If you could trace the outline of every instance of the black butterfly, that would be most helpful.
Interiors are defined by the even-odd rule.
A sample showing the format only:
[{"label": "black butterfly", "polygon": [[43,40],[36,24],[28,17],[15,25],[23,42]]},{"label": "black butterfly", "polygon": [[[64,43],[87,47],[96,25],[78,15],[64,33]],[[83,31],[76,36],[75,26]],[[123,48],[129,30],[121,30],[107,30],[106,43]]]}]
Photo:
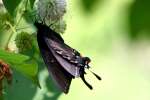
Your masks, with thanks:
[{"label": "black butterfly", "polygon": [[[77,77],[81,77],[81,78],[86,85],[91,89],[92,89],[92,86],[86,82],[85,78],[84,77],[85,72],[85,68],[88,68],[89,70],[89,65],[88,65],[91,60],[87,57],[82,57],[80,53],[66,44],[65,44],[63,39],[59,34],[52,30],[47,26],[41,23],[35,22],[35,26],[36,26],[38,30],[37,33],[37,39],[40,51],[45,63],[47,66],[49,72],[53,78],[57,85],[64,93],[68,93],[71,82],[72,79]],[[98,75],[93,72],[92,72],[100,81],[101,79]]]}]

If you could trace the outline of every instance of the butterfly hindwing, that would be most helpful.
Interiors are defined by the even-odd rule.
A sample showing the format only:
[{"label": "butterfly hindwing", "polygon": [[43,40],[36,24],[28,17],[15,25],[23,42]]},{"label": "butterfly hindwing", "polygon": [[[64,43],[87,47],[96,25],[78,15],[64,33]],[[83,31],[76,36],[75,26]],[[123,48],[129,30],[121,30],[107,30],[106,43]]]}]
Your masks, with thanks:
[{"label": "butterfly hindwing", "polygon": [[47,66],[49,72],[56,84],[64,93],[68,93],[72,78],[72,76],[59,65],[56,61],[57,60],[51,59],[52,57],[50,55],[49,51],[45,51],[45,50],[41,52],[43,56],[45,63]]}]

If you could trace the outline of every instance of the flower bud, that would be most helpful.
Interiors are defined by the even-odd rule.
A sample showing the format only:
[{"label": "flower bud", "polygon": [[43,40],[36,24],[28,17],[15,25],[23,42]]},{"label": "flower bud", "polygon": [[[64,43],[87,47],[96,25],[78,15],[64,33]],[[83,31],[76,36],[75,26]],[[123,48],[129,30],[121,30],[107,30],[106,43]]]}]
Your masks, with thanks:
[{"label": "flower bud", "polygon": [[16,36],[15,42],[19,52],[22,52],[20,53],[27,51],[27,50],[31,50],[32,48],[32,43],[33,39],[32,39],[31,35],[26,32],[22,32]]}]

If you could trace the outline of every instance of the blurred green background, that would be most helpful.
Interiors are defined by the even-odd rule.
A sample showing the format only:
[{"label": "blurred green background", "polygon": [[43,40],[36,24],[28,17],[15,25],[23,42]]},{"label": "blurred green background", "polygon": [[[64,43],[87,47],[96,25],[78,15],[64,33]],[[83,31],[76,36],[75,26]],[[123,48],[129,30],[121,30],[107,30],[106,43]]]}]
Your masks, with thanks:
[{"label": "blurred green background", "polygon": [[51,83],[47,70],[42,68],[42,70],[39,74],[39,78],[42,88],[43,89],[38,89],[27,80],[22,78],[22,76],[19,76],[15,79],[19,81],[14,83],[16,84],[9,88],[16,91],[15,93],[12,91],[5,94],[8,100],[75,100],[73,99],[82,100],[84,99],[89,100],[142,100],[150,100],[150,73],[150,45],[149,41],[150,35],[150,1],[148,0],[67,0],[67,13],[65,16],[67,23],[67,28],[66,33],[62,35],[67,43],[72,47],[80,51],[83,55],[88,56],[92,59],[90,66],[92,67],[91,69],[102,77],[102,81],[98,81],[89,71],[85,78],[94,86],[94,90],[90,91],[83,83],[80,78],[73,80],[71,85],[69,94],[65,95],[66,94],[57,93],[56,90]]},{"label": "blurred green background", "polygon": [[[82,1],[87,1],[85,0],[70,0],[68,5],[67,26],[67,30],[65,35],[64,33],[64,37],[67,43],[68,43],[79,50],[85,55],[91,57],[92,61],[91,65],[92,69],[102,77],[102,81],[100,82],[96,80],[92,75],[87,75],[89,82],[93,84],[94,90],[90,91],[80,80],[74,80],[71,86],[70,92],[68,96],[62,95],[60,96],[59,100],[69,100],[73,99],[84,100],[82,99],[91,100],[142,100],[140,99],[146,100],[150,100],[149,89],[150,91],[150,73],[149,75],[150,67],[150,45],[148,39],[149,39],[150,27],[150,1],[148,0],[96,0],[90,1],[92,0],[87,0],[93,5],[90,10],[86,9],[86,5],[82,5]],[[97,2],[93,4],[92,2]]]}]

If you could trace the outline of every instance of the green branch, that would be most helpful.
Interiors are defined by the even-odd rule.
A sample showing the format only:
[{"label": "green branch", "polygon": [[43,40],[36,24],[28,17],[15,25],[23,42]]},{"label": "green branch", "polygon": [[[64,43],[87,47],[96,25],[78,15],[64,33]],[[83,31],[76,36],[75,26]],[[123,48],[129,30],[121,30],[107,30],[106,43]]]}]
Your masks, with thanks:
[{"label": "green branch", "polygon": [[10,22],[6,21],[6,25],[8,25],[12,31],[12,32],[9,37],[5,46],[5,49],[8,49],[8,46],[12,37],[15,32],[16,34],[16,31],[14,27],[12,26]]}]

